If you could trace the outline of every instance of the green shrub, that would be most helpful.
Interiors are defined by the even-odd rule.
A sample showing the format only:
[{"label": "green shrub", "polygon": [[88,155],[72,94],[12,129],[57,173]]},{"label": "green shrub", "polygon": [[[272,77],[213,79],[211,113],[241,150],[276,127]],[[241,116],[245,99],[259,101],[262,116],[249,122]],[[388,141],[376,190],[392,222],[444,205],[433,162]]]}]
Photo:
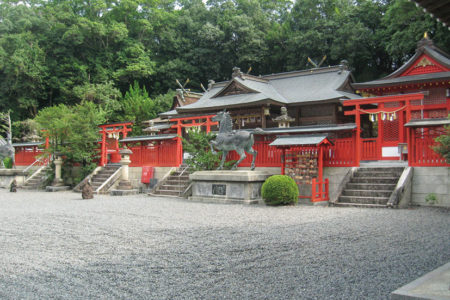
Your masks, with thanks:
[{"label": "green shrub", "polygon": [[299,193],[297,185],[294,180],[290,177],[285,175],[275,175],[270,177],[266,180],[262,186],[262,196],[264,200],[267,205],[282,205],[297,204],[298,200]]},{"label": "green shrub", "polygon": [[7,158],[4,158],[3,162],[6,169],[12,169],[13,165],[13,162],[11,158],[9,157],[5,157]]},{"label": "green shrub", "polygon": [[429,194],[425,197],[426,203],[431,204],[429,205],[433,205],[437,203],[438,203],[438,199],[436,194],[435,193],[431,193]]}]

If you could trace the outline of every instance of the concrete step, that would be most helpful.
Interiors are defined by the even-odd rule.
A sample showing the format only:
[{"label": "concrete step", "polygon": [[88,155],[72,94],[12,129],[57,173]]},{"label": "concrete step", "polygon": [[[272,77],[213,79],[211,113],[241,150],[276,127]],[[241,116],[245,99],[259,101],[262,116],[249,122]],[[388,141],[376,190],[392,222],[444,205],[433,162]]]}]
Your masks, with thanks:
[{"label": "concrete step", "polygon": [[183,191],[185,187],[185,185],[174,185],[164,184],[159,187],[160,190],[170,190],[179,191]]},{"label": "concrete step", "polygon": [[334,206],[343,207],[351,207],[368,208],[385,208],[389,207],[387,205],[379,204],[369,204],[351,203],[335,203]]},{"label": "concrete step", "polygon": [[405,169],[402,167],[380,167],[368,168],[362,167],[357,170],[359,171],[390,171],[397,172],[401,172]]},{"label": "concrete step", "polygon": [[379,184],[395,184],[398,182],[398,178],[394,177],[382,177],[384,178],[378,177],[355,177],[350,180],[350,183],[360,183]]},{"label": "concrete step", "polygon": [[343,195],[339,196],[338,203],[346,203],[367,204],[371,204],[386,205],[388,200],[389,200],[389,197],[374,197],[354,196],[341,196]]},{"label": "concrete step", "polygon": [[359,190],[348,189],[344,190],[342,195],[344,196],[348,196],[367,197],[385,197],[389,198],[392,193],[392,191],[386,190],[388,191],[382,190]]},{"label": "concrete step", "polygon": [[189,181],[189,175],[176,176],[172,175],[168,177],[167,180],[180,180]]},{"label": "concrete step", "polygon": [[106,174],[104,175],[96,175],[92,177],[92,180],[104,180],[102,181],[106,180],[111,177],[112,173],[111,175],[106,175]]},{"label": "concrete step", "polygon": [[158,190],[154,193],[157,195],[163,195],[176,196],[180,196],[180,192],[179,191],[167,190]]},{"label": "concrete step", "polygon": [[166,180],[164,184],[175,185],[185,185],[189,183],[189,181],[187,180]]},{"label": "concrete step", "polygon": [[353,175],[355,176],[353,177],[360,177],[358,178],[365,177],[372,177],[376,178],[383,177],[392,177],[399,178],[400,176],[400,174],[393,173],[389,172],[359,172],[359,171]]},{"label": "concrete step", "polygon": [[378,190],[393,191],[395,188],[396,184],[392,183],[393,184],[381,183],[349,183],[346,185],[346,189],[353,190]]}]

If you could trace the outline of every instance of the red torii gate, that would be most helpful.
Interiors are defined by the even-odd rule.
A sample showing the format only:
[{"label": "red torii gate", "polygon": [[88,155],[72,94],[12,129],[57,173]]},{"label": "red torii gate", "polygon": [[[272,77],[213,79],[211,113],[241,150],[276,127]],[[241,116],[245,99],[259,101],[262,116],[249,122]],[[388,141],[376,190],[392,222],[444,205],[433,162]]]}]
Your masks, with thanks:
[{"label": "red torii gate", "polygon": [[[402,130],[405,123],[409,122],[411,119],[411,110],[430,109],[437,107],[441,108],[442,105],[424,107],[423,105],[413,105],[411,101],[424,100],[424,93],[414,93],[412,94],[399,94],[388,96],[372,97],[368,98],[345,100],[342,102],[344,106],[355,106],[353,110],[344,112],[345,115],[355,115],[356,131],[356,163],[358,167],[363,156],[362,155],[363,142],[361,136],[361,114],[371,114],[378,115],[382,113],[386,114],[390,114],[399,112],[399,138],[398,143],[402,143],[407,142],[411,148],[410,130],[406,130],[406,138],[404,135]],[[377,144],[377,148],[381,148],[384,142],[382,135],[378,134],[376,140]],[[363,105],[368,105],[370,104],[379,106],[377,108],[363,109],[360,107]],[[400,107],[386,107],[384,104],[398,102]],[[379,121],[379,126],[378,131],[382,130],[383,123]],[[381,154],[377,152],[377,159],[382,159]],[[382,116],[377,116],[380,121]]]},{"label": "red torii gate", "polygon": [[127,126],[132,126],[133,122],[120,122],[116,123],[105,124],[99,125],[100,131],[99,131],[102,135],[101,145],[101,149],[100,166],[104,166],[108,163],[108,159],[107,155],[110,154],[110,163],[116,163],[120,162],[119,146],[119,142],[120,134],[122,134],[122,138],[126,138],[128,133],[133,130]]},{"label": "red torii gate", "polygon": [[181,140],[182,134],[182,128],[186,128],[206,126],[206,131],[208,134],[211,130],[211,126],[218,125],[218,122],[211,121],[211,118],[215,116],[215,114],[211,115],[197,116],[192,117],[172,118],[170,122],[175,122],[177,123],[171,126],[172,129],[176,129],[177,139],[177,166],[181,165],[183,160],[183,155],[182,138]]}]

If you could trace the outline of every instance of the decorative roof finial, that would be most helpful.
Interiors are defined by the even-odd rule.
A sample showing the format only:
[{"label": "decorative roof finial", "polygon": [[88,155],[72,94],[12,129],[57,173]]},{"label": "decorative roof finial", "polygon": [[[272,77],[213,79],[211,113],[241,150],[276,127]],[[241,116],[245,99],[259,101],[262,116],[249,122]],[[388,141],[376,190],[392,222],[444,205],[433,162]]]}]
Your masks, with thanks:
[{"label": "decorative roof finial", "polygon": [[416,51],[423,48],[423,47],[427,46],[432,48],[434,47],[434,43],[433,42],[430,38],[428,34],[428,32],[425,32],[422,39],[417,43],[417,47]]},{"label": "decorative roof finial", "polygon": [[243,74],[240,69],[239,67],[235,67],[231,70],[233,70],[232,77],[232,78],[239,77],[241,78]]}]

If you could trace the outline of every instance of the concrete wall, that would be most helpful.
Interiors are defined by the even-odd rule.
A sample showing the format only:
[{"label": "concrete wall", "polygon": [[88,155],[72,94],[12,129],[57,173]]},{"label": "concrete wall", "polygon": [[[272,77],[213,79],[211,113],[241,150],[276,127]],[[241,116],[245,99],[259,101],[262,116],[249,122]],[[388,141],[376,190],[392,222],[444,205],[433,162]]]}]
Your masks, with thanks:
[{"label": "concrete wall", "polygon": [[[139,188],[140,187],[145,188],[148,186],[145,184],[141,183],[142,167],[130,167],[129,170],[129,179],[134,189],[135,188]],[[170,171],[171,167],[155,167],[154,174],[154,179],[155,177],[158,181],[163,177]]]},{"label": "concrete wall", "polygon": [[425,201],[426,196],[431,193],[435,193],[438,199],[437,203],[432,206],[446,207],[450,207],[450,167],[414,167],[414,172],[412,188],[412,195],[411,204],[416,205],[430,206],[432,205]]},{"label": "concrete wall", "polygon": [[345,177],[347,173],[351,171],[351,167],[324,167],[324,179],[327,178],[329,179],[329,195],[330,199],[332,199],[337,196],[338,196],[337,193],[339,186]]}]

